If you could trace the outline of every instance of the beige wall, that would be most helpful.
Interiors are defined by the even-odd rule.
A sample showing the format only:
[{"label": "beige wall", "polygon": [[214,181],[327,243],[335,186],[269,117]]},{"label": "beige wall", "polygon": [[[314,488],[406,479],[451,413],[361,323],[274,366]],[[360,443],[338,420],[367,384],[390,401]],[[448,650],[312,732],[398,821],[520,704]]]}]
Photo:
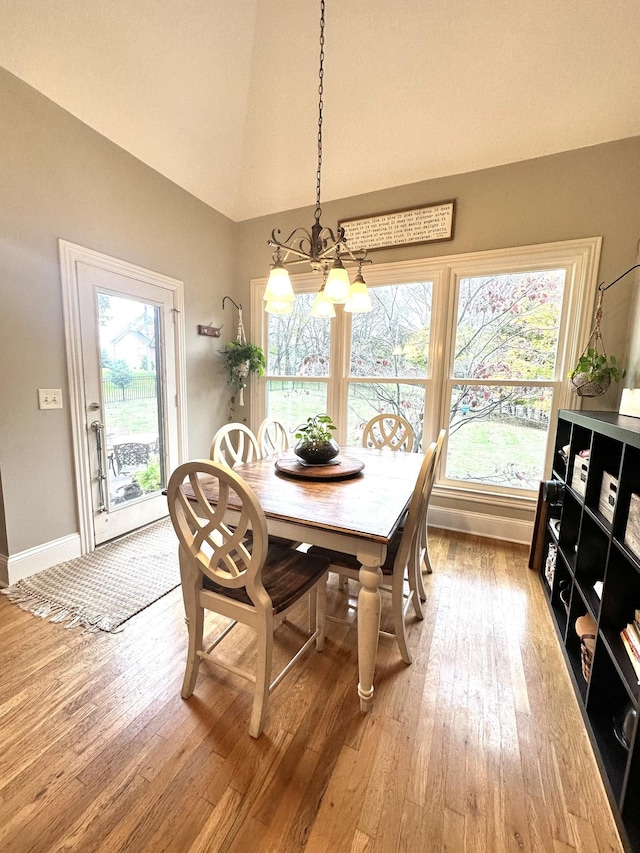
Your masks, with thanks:
[{"label": "beige wall", "polygon": [[[220,369],[218,349],[234,329],[232,311],[220,309],[223,294],[235,295],[234,278],[237,226],[99,135],[10,74],[0,69],[0,370],[0,467],[6,519],[0,519],[0,552],[11,555],[77,532],[69,410],[40,411],[37,406],[37,387],[61,388],[68,404],[67,376],[57,240],[61,238],[185,281],[189,437],[190,455],[207,455],[213,430],[227,420],[228,392]],[[222,340],[196,336],[197,323],[225,323]]]},{"label": "beige wall", "polygon": [[[413,184],[323,204],[322,224],[334,228],[338,220],[456,198],[455,239],[448,242],[371,253],[374,263],[479,251],[603,235],[600,280],[610,281],[636,262],[636,250],[640,232],[640,137],[620,141],[480,171]],[[240,224],[241,258],[239,272],[239,281],[266,276],[271,256],[267,241],[273,227],[279,228],[286,237],[296,226],[310,227],[313,221],[313,207],[247,221]],[[628,354],[630,302],[633,291],[633,276],[629,276],[607,292],[604,304],[603,336],[608,350],[624,360]],[[616,387],[593,403],[592,408],[616,410],[621,388]]]}]

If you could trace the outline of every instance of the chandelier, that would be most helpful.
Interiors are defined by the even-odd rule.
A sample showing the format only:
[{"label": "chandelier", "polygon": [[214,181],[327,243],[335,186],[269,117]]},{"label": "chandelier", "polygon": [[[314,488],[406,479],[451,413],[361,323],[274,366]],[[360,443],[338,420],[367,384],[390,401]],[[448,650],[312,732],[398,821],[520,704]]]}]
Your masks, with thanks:
[{"label": "chandelier", "polygon": [[[325,0],[321,0],[319,78],[317,169],[316,176],[316,201],[313,224],[310,231],[304,228],[297,228],[284,240],[279,240],[280,230],[274,229],[268,242],[275,250],[264,295],[266,313],[280,315],[291,313],[294,295],[287,267],[299,264],[308,264],[314,272],[322,275],[322,284],[316,296],[311,314],[316,317],[335,318],[335,304],[344,304],[344,310],[351,313],[370,311],[372,307],[370,297],[362,273],[362,264],[371,263],[364,248],[353,250],[348,246],[343,228],[338,225],[336,233],[321,224],[321,182],[323,103]],[[352,284],[347,271],[349,267],[357,267],[357,273]]]}]

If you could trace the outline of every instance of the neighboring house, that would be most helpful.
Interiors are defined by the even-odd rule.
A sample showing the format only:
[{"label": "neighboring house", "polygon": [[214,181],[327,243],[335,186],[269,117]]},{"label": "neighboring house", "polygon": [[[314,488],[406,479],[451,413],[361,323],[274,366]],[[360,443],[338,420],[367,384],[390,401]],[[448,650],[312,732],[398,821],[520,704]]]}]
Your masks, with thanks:
[{"label": "neighboring house", "polygon": [[155,352],[155,343],[153,329],[153,325],[143,318],[139,318],[131,323],[121,332],[110,341],[111,350],[109,354],[112,361],[123,359],[133,370],[143,368],[149,370],[155,370],[154,356]]}]

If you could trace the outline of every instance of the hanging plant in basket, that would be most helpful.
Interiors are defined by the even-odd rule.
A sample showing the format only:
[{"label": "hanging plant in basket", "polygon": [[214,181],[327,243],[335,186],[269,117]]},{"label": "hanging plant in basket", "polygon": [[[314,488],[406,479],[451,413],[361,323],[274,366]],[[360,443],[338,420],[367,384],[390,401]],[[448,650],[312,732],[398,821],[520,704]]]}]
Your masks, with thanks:
[{"label": "hanging plant in basket", "polygon": [[[228,342],[222,352],[228,376],[227,382],[233,389],[233,395],[231,399],[231,408],[235,408],[236,400],[239,406],[244,406],[244,389],[251,374],[263,375],[266,364],[265,354],[261,347],[247,342],[242,319],[242,306],[237,306],[239,313],[239,319],[237,337],[235,341]],[[233,301],[230,297],[225,297],[223,304],[226,299]]]},{"label": "hanging plant in basket", "polygon": [[228,374],[228,384],[233,387],[234,395],[231,399],[232,407],[235,403],[238,396],[238,405],[244,406],[244,389],[251,374],[263,375],[266,363],[265,354],[260,347],[244,341],[236,340],[227,343],[222,353]]},{"label": "hanging plant in basket", "polygon": [[617,382],[626,375],[626,371],[618,366],[615,356],[607,357],[600,329],[600,324],[602,313],[603,290],[601,289],[598,304],[594,318],[594,326],[586,346],[579,358],[577,364],[568,375],[574,389],[580,397],[596,397],[606,392],[610,385],[612,379]]}]

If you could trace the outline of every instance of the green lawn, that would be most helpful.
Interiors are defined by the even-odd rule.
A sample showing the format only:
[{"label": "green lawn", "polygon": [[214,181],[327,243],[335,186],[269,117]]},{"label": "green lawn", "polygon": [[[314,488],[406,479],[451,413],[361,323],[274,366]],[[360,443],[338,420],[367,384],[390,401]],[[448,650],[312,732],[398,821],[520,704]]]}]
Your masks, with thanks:
[{"label": "green lawn", "polygon": [[140,433],[158,433],[158,419],[157,404],[155,399],[144,399],[140,400],[109,403],[105,404],[105,430],[108,435],[120,435]]},{"label": "green lawn", "polygon": [[[446,465],[446,477],[450,478],[525,489],[535,489],[542,478],[547,437],[547,431],[520,423],[477,420],[466,423],[449,437]],[[279,391],[271,390],[269,415],[280,420],[293,430],[310,416],[326,411],[326,385],[313,383],[296,388],[288,387]],[[105,410],[105,424],[108,434],[148,433],[157,431],[157,411],[154,399],[106,404]],[[350,405],[350,424],[359,419],[365,421],[375,414],[375,407],[363,400],[351,400]],[[360,436],[352,425],[348,439],[349,443],[359,443]]]},{"label": "green lawn", "polygon": [[449,437],[446,467],[446,474],[449,478],[467,480],[497,485],[507,485],[517,488],[534,489],[543,475],[547,436],[546,430],[510,422],[488,421],[469,421]]}]

